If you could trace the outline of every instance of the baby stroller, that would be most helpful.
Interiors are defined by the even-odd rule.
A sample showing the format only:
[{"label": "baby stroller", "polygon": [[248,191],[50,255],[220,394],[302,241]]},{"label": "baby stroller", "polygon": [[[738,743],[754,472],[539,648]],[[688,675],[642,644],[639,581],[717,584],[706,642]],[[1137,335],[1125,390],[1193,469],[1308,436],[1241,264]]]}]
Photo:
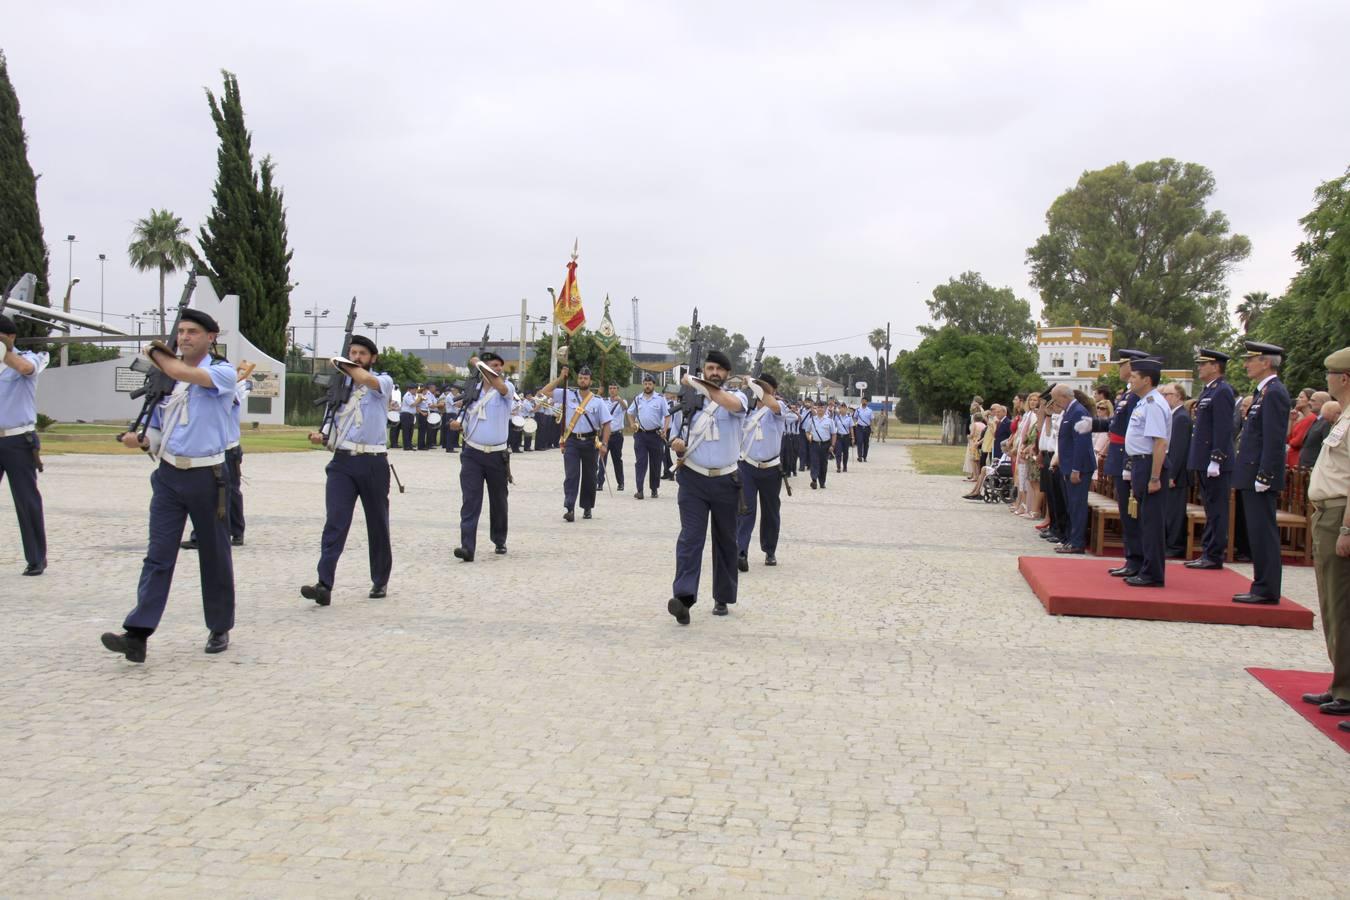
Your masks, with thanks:
[{"label": "baby stroller", "polygon": [[989,503],[1011,503],[1015,492],[1012,461],[1006,455],[1002,455],[987,467],[982,490],[984,502]]}]

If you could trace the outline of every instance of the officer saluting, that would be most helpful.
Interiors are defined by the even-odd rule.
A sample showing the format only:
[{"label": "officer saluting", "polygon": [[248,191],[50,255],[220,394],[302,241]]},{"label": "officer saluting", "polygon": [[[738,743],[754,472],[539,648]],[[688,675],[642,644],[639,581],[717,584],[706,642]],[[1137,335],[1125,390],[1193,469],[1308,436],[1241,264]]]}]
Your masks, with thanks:
[{"label": "officer saluting", "polygon": [[334,415],[330,433],[314,432],[309,437],[312,443],[333,447],[333,456],[326,468],[326,520],[322,534],[317,583],[301,587],[300,594],[321,606],[330,605],[336,567],[343,550],[358,497],[361,501],[367,529],[372,587],[368,596],[373,599],[385,597],[392,566],[392,553],[389,529],[389,492],[390,474],[386,445],[385,412],[394,389],[392,376],[372,371],[379,350],[368,337],[352,335],[347,360],[333,359],[333,363],[350,381],[353,393]]},{"label": "officer saluting", "polygon": [[18,328],[12,318],[0,314],[0,478],[8,478],[27,566],[22,575],[39,577],[46,569],[46,539],[42,500],[37,484],[37,476],[41,468],[36,430],[36,389],[39,375],[48,366],[48,353],[13,350]]},{"label": "officer saluting", "polygon": [[144,350],[151,362],[178,384],[152,413],[149,428],[144,436],[129,431],[121,438],[125,446],[145,450],[158,464],[150,479],[152,490],[149,518],[149,544],[138,586],[136,607],[125,617],[123,634],[103,633],[103,646],[135,663],[145,661],[147,639],[157,628],[166,605],[186,518],[190,517],[197,535],[202,595],[206,624],[210,632],[205,651],[214,654],[227,650],[234,621],[235,593],[227,516],[228,496],[225,457],[235,396],[236,370],[229,362],[209,354],[219,329],[214,319],[200,310],[186,309],[181,312],[176,337],[181,359],[158,340]]},{"label": "officer saluting", "polygon": [[627,411],[634,419],[637,430],[634,436],[634,448],[637,490],[634,496],[640,500],[644,498],[643,488],[644,478],[648,479],[652,498],[657,498],[665,439],[670,427],[669,405],[664,396],[655,392],[655,376],[649,372],[642,375],[643,390],[628,407]]},{"label": "officer saluting", "polygon": [[1184,564],[1188,569],[1222,569],[1227,548],[1234,423],[1235,391],[1223,376],[1230,356],[1216,350],[1199,348],[1196,358],[1198,376],[1206,384],[1196,401],[1193,429],[1187,465],[1198,477],[1206,519],[1200,557]]},{"label": "officer saluting", "polygon": [[1251,551],[1254,579],[1250,590],[1233,596],[1233,602],[1256,604],[1278,604],[1283,574],[1277,520],[1277,499],[1285,484],[1285,446],[1291,402],[1288,392],[1277,376],[1285,350],[1275,345],[1245,340],[1246,355],[1243,361],[1248,375],[1256,387],[1252,404],[1245,419],[1238,445],[1234,485],[1242,494],[1242,504]]},{"label": "officer saluting", "polygon": [[1172,410],[1157,388],[1162,366],[1157,360],[1143,359],[1133,362],[1130,380],[1131,390],[1139,399],[1132,410],[1125,437],[1126,480],[1131,490],[1126,512],[1134,519],[1137,545],[1141,556],[1138,572],[1123,579],[1125,584],[1134,587],[1163,587],[1165,580],[1166,499],[1169,474],[1166,470],[1166,452],[1171,433]]},{"label": "officer saluting", "polygon": [[727,615],[727,606],[737,600],[736,521],[739,491],[736,477],[741,426],[747,407],[744,395],[720,388],[732,371],[729,358],[719,350],[709,352],[702,368],[705,396],[690,417],[687,440],[677,437],[670,445],[681,461],[676,464],[681,528],[676,547],[676,571],[668,610],[681,626],[690,624],[689,609],[696,603],[702,559],[710,517],[713,542],[713,581],[714,615]]},{"label": "officer saluting", "polygon": [[462,417],[449,426],[463,433],[464,445],[461,454],[460,484],[462,497],[461,516],[461,543],[453,552],[463,562],[474,561],[478,523],[481,513],[485,483],[490,501],[489,536],[498,555],[507,553],[509,456],[508,439],[515,388],[502,374],[504,362],[498,354],[488,351],[469,362],[482,375],[482,384],[474,386],[466,396]]},{"label": "officer saluting", "polygon": [[757,380],[763,393],[758,408],[748,415],[742,430],[740,460],[739,464],[744,512],[738,514],[736,524],[739,572],[749,571],[748,552],[750,538],[755,526],[757,505],[763,507],[763,518],[760,529],[760,548],[765,553],[765,566],[776,566],[776,548],[779,536],[781,492],[784,480],[781,452],[785,422],[796,419],[795,414],[788,410],[776,394],[777,382],[771,374],[764,373]]}]

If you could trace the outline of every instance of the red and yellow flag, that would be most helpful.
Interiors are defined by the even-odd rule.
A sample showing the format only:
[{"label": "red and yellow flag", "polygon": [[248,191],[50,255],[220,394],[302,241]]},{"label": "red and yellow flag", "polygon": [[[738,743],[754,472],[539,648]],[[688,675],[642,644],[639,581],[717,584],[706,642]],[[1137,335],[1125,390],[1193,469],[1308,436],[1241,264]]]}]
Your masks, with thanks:
[{"label": "red and yellow flag", "polygon": [[570,336],[585,324],[585,315],[576,276],[577,262],[577,244],[575,244],[571,260],[567,265],[567,273],[564,284],[555,301],[554,316],[555,320]]}]

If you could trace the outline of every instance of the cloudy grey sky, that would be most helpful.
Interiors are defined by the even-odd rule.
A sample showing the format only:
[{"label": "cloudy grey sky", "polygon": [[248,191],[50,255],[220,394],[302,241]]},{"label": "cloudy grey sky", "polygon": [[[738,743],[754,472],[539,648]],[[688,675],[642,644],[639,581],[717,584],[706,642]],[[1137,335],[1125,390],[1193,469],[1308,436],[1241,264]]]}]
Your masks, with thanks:
[{"label": "cloudy grey sky", "polygon": [[[202,88],[219,91],[221,67],[237,73],[256,153],[274,156],[289,207],[296,321],[316,302],[339,316],[355,293],[361,318],[414,323],[516,313],[526,297],[532,314],[547,314],[546,286],[559,286],[574,236],[581,238],[580,283],[592,325],[608,292],[619,331],[630,329],[630,297],[641,297],[642,338],[655,350],[697,303],[703,319],[766,341],[788,360],[812,351],[865,353],[862,338],[792,347],[861,333],[890,320],[898,347],[915,346],[930,288],[967,268],[1034,301],[1023,254],[1041,232],[1046,207],[1086,169],[1169,156],[1210,166],[1219,182],[1215,204],[1255,246],[1230,289],[1281,292],[1295,268],[1290,256],[1317,183],[1341,175],[1350,159],[1343,61],[1350,5],[1342,2],[1057,2],[616,2],[234,2],[45,2],[7,6],[1,39],[25,119],[56,284],[65,284],[68,234],[74,233],[75,306],[98,309],[98,253],[105,252],[107,310],[136,313],[155,304],[156,278],[131,271],[124,255],[134,221],[153,207],[169,207],[196,231],[210,207],[217,144]],[[413,324],[381,335],[381,344],[424,345]],[[482,324],[439,324],[442,339],[476,339]],[[337,345],[337,329],[320,334],[321,352]],[[519,332],[498,320],[493,337]]]}]

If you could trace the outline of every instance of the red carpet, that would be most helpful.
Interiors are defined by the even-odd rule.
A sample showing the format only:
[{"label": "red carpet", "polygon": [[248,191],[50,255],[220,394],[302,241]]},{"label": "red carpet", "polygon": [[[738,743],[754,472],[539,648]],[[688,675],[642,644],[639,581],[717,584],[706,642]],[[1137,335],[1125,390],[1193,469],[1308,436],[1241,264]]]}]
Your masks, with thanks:
[{"label": "red carpet", "polygon": [[1329,673],[1320,673],[1292,670],[1280,670],[1260,668],[1249,668],[1245,670],[1318,729],[1329,737],[1345,751],[1350,752],[1350,732],[1338,730],[1337,723],[1346,718],[1321,714],[1316,706],[1302,702],[1301,697],[1303,693],[1320,693],[1326,691],[1331,677]]},{"label": "red carpet", "polygon": [[1180,563],[1167,564],[1165,588],[1133,588],[1106,573],[1118,563],[1105,559],[1026,556],[1018,558],[1020,571],[1049,614],[1105,617],[1312,629],[1314,613],[1283,596],[1279,605],[1252,605],[1232,603],[1231,596],[1249,589],[1251,581],[1230,570],[1198,571],[1184,568]]}]

